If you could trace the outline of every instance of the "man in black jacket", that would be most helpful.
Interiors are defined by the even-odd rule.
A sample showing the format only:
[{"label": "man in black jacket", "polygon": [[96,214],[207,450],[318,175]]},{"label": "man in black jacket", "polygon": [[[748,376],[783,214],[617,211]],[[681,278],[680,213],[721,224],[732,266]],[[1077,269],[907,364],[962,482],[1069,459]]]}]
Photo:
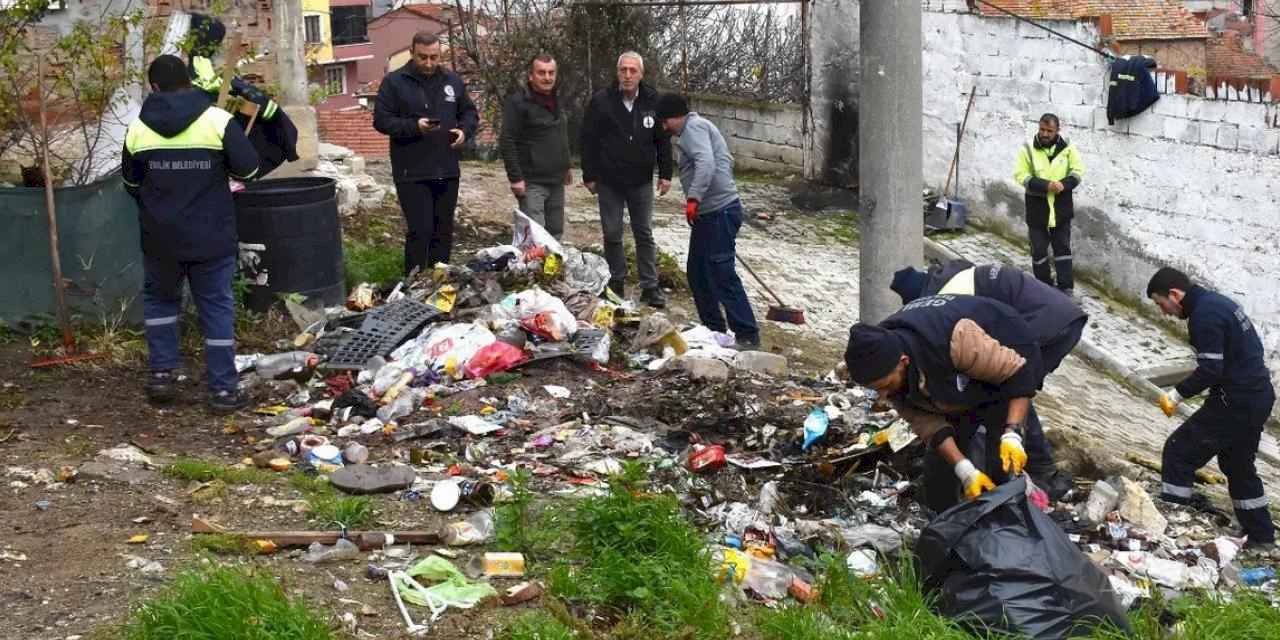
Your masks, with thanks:
[{"label": "man in black jacket", "polygon": [[478,115],[464,82],[457,74],[441,67],[441,44],[433,33],[419,32],[413,37],[410,62],[383,77],[375,103],[374,128],[391,138],[390,151],[393,175],[398,197],[408,228],[405,241],[405,272],[430,268],[437,263],[448,263],[451,255],[460,172],[459,165],[460,150],[466,141],[474,137],[478,124]]},{"label": "man in black jacket", "polygon": [[258,158],[249,140],[230,114],[212,105],[203,91],[192,88],[186,63],[172,55],[161,55],[148,68],[148,80],[154,92],[145,99],[139,118],[129,124],[122,159],[122,176],[127,190],[138,200],[144,268],[143,313],[150,369],[145,389],[149,401],[159,404],[172,401],[176,395],[176,371],[180,365],[178,323],[184,279],[192,292],[204,336],[211,409],[222,414],[247,406],[248,398],[238,387],[234,345],[235,309],[232,282],[236,264],[237,242],[234,207],[227,179],[249,180],[258,173]]},{"label": "man in black jacket", "polygon": [[[1024,271],[1005,265],[995,264],[976,266],[966,260],[954,260],[930,270],[926,275],[909,266],[895,273],[891,288],[907,304],[919,298],[941,294],[974,295],[999,301],[1015,309],[1034,333],[1040,352],[1045,376],[1054,371],[1079,342],[1089,316],[1071,298],[1055,288],[1043,283]],[[1027,470],[1037,484],[1056,500],[1072,489],[1073,485],[1070,475],[1057,469],[1051,445],[1045,437],[1037,414],[1033,406],[1027,411],[1026,447],[1030,460]]]},{"label": "man in black jacket", "polygon": [[1264,428],[1275,402],[1275,394],[1258,333],[1240,306],[1229,298],[1192,283],[1186,274],[1166,266],[1155,273],[1148,284],[1147,294],[1165,314],[1187,320],[1191,343],[1196,353],[1197,368],[1158,402],[1166,415],[1172,417],[1181,401],[1208,390],[1208,396],[1200,408],[1168,437],[1163,450],[1161,498],[1172,502],[1192,503],[1194,472],[1216,456],[1227,481],[1236,516],[1248,538],[1246,547],[1272,548],[1276,536],[1263,484],[1256,471],[1255,460]]},{"label": "man in black jacket", "polygon": [[[988,298],[950,294],[921,298],[910,303],[878,325],[857,324],[852,327],[844,359],[852,381],[871,388],[894,405],[918,437],[929,445],[925,461],[925,504],[939,514],[957,502],[957,488],[970,500],[1035,464],[1035,453],[1023,447],[1024,425],[1043,374],[1040,353],[1031,329],[1013,308]],[[981,425],[986,425],[985,460],[975,463],[966,456]]]},{"label": "man in black jacket", "polygon": [[562,237],[564,228],[565,185],[571,184],[571,175],[566,116],[558,100],[557,90],[557,63],[551,55],[541,54],[531,59],[528,83],[508,96],[504,104],[500,148],[511,189],[521,210],[558,240]]},{"label": "man in black jacket", "polygon": [[595,92],[587,107],[581,133],[582,165],[584,186],[598,197],[606,257],[611,271],[610,289],[623,296],[627,266],[623,245],[623,206],[629,211],[636,249],[641,301],[655,307],[665,307],[665,299],[658,285],[656,247],[652,234],[653,180],[655,163],[658,169],[658,195],[666,195],[674,167],[670,141],[656,117],[657,91],[642,82],[644,70],[642,57],[637,53],[629,50],[619,57],[617,65],[618,84]]}]

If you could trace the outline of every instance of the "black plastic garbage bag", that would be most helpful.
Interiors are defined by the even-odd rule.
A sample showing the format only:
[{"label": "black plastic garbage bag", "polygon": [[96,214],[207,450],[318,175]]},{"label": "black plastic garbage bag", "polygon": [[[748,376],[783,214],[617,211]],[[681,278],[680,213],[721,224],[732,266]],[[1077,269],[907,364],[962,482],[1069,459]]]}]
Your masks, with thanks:
[{"label": "black plastic garbage bag", "polygon": [[1132,634],[1132,629],[1107,579],[1048,516],[1029,502],[1025,496],[1026,480],[1018,477],[973,501],[952,507],[935,518],[923,532],[915,548],[927,592],[938,595],[940,613],[981,633],[997,631],[1038,640],[1056,640],[1090,634],[1090,629],[1107,621]]}]

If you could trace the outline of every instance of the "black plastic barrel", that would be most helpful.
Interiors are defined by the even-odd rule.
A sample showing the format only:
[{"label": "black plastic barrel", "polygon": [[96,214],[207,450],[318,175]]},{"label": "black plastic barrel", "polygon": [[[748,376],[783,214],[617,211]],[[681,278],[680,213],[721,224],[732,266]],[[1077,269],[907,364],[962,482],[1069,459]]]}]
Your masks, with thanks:
[{"label": "black plastic barrel", "polygon": [[257,270],[269,274],[266,286],[251,286],[245,303],[249,309],[262,312],[281,299],[279,294],[296,293],[304,295],[309,303],[321,302],[326,306],[341,304],[346,298],[341,228],[334,180],[322,177],[279,178],[247,183],[246,189],[234,194],[239,242],[265,245]]}]

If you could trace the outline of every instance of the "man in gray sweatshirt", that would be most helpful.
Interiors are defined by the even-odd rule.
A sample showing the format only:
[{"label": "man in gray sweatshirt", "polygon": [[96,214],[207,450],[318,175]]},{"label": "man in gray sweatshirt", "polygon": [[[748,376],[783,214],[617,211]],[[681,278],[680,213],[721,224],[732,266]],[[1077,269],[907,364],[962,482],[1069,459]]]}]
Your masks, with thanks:
[{"label": "man in gray sweatshirt", "polygon": [[732,330],[739,349],[756,349],[760,346],[759,328],[742,283],[736,271],[736,237],[743,221],[743,211],[732,173],[733,160],[723,136],[711,122],[689,110],[686,99],[679,94],[665,94],[659,98],[656,110],[658,118],[667,132],[678,137],[680,182],[686,197],[686,220],[692,228],[687,265],[687,275],[701,323],[717,333]]}]

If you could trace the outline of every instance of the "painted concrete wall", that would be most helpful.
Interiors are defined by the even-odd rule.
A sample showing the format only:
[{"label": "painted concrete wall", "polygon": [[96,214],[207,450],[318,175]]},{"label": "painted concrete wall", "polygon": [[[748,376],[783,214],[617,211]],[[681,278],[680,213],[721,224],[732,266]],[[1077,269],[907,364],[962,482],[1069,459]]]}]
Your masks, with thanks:
[{"label": "painted concrete wall", "polygon": [[[970,15],[964,0],[924,0],[924,170],[926,181],[938,187],[944,181],[968,93],[977,84],[977,98],[962,148],[959,191],[976,215],[1008,221],[1019,234],[1024,231],[1021,188],[1012,179],[1014,153],[1034,132],[1036,118],[1048,110],[1062,117],[1064,134],[1081,149],[1088,170],[1078,193],[1073,252],[1078,265],[1106,275],[1115,284],[1141,297],[1151,273],[1161,265],[1171,264],[1241,302],[1262,333],[1273,371],[1280,372],[1280,266],[1274,255],[1280,240],[1280,179],[1280,113],[1276,105],[1208,100],[1192,96],[1166,95],[1145,114],[1109,126],[1105,114],[1106,65],[1096,54],[1011,20]],[[856,1],[819,0],[815,5],[813,103],[817,123],[814,149],[820,153],[839,146],[839,140],[825,142],[824,108],[857,93],[846,70],[858,66],[845,58],[857,49]],[[1059,21],[1048,25],[1087,43],[1098,40],[1092,24]],[[810,160],[817,168],[844,161],[818,155]]]},{"label": "painted concrete wall", "polygon": [[805,156],[802,133],[802,114],[799,106],[795,105],[767,102],[753,102],[710,95],[692,95],[690,108],[712,121],[722,133],[734,157],[735,168],[776,173],[803,173]]}]

